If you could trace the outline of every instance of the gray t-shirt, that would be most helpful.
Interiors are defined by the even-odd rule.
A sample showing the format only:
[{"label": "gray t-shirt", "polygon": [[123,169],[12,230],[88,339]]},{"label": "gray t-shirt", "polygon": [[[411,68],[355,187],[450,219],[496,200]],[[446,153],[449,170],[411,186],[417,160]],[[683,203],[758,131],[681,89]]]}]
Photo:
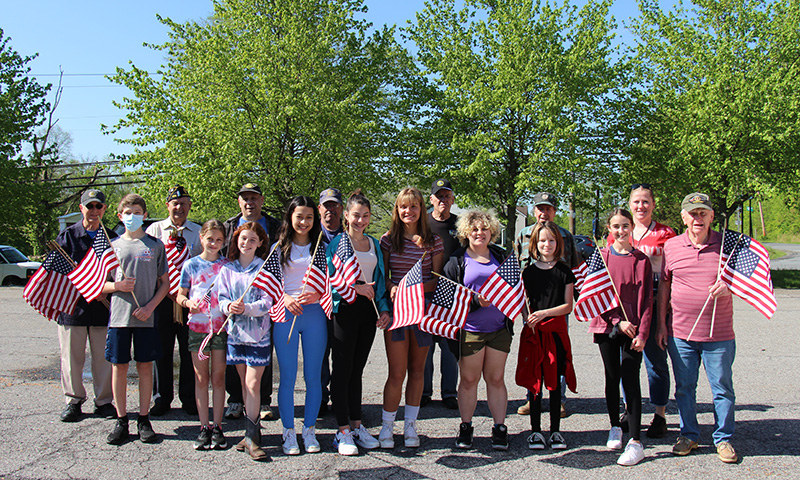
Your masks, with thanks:
[{"label": "gray t-shirt", "polygon": [[[141,307],[145,305],[154,297],[158,284],[157,279],[167,271],[167,264],[164,245],[160,240],[150,235],[146,235],[140,239],[128,240],[120,236],[111,242],[120,265],[116,270],[114,276],[115,281],[122,281],[124,271],[124,278],[135,278],[134,293]],[[113,292],[111,299],[109,327],[155,327],[154,314],[145,322],[140,321],[132,315],[137,306],[131,293],[121,292]]]}]

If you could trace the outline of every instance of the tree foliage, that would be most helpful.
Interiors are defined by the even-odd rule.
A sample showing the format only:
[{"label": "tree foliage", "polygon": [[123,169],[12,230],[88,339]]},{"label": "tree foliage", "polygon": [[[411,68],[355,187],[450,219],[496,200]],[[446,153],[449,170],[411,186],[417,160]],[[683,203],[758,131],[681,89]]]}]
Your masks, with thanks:
[{"label": "tree foliage", "polygon": [[796,0],[765,1],[761,0],[696,0],[691,10],[680,5],[670,12],[663,12],[653,0],[640,3],[642,15],[632,26],[638,37],[638,81],[641,87],[630,99],[639,107],[631,120],[630,160],[624,164],[626,179],[656,183],[674,202],[687,193],[700,190],[709,193],[716,202],[718,212],[728,214],[756,193],[765,195],[779,191],[796,192],[800,184],[800,88],[800,9]]},{"label": "tree foliage", "polygon": [[610,1],[589,1],[580,10],[565,1],[560,5],[545,1],[519,0],[467,0],[459,11],[455,0],[431,0],[407,29],[408,36],[419,48],[419,60],[428,83],[429,101],[420,111],[416,127],[424,129],[430,140],[421,148],[420,156],[429,176],[450,175],[456,183],[460,202],[497,208],[507,224],[506,230],[508,242],[514,237],[515,206],[543,189],[567,195],[579,194],[593,199],[595,186],[612,172],[604,164],[607,153],[606,115],[613,115],[610,95],[620,78],[621,66],[612,61],[613,20],[608,13]]},{"label": "tree foliage", "polygon": [[46,97],[50,86],[37,83],[35,79],[29,76],[30,70],[29,64],[37,55],[22,56],[11,47],[9,38],[5,36],[0,28],[0,175],[4,186],[1,195],[3,206],[0,210],[0,242],[13,244],[22,247],[20,230],[22,223],[20,215],[34,198],[29,184],[36,172],[30,167],[23,153],[24,146],[31,141],[35,131],[44,121],[49,107]]},{"label": "tree foliage", "polygon": [[313,195],[331,185],[346,191],[360,185],[369,193],[380,193],[388,184],[384,161],[397,126],[395,119],[398,104],[395,82],[409,69],[409,59],[393,38],[393,29],[384,27],[368,34],[370,25],[354,16],[365,9],[361,0],[278,0],[264,3],[252,0],[216,0],[213,15],[204,23],[190,22],[182,24],[158,17],[170,30],[170,40],[162,45],[148,45],[165,54],[165,64],[153,74],[131,65],[129,70],[119,68],[111,80],[128,87],[134,94],[116,105],[128,113],[110,132],[132,128],[132,137],[122,141],[137,148],[128,161],[148,177],[147,188],[161,198],[169,185],[180,182],[189,188],[196,206],[207,215],[223,216],[232,210],[236,191],[247,180],[261,184],[267,208],[278,212],[289,197],[300,194]]}]

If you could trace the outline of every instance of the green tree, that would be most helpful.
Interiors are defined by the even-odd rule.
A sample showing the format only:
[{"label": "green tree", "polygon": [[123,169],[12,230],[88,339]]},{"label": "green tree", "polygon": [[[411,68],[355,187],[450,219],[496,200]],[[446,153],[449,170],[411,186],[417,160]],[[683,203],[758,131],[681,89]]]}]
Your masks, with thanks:
[{"label": "green tree", "polygon": [[181,183],[189,187],[199,214],[223,216],[235,209],[232,199],[242,183],[254,180],[263,187],[266,207],[277,214],[289,197],[300,194],[312,195],[332,185],[344,191],[362,185],[368,194],[382,192],[391,178],[383,173],[397,124],[395,111],[400,107],[395,83],[411,66],[410,59],[394,40],[393,29],[384,27],[369,34],[370,24],[354,17],[366,9],[360,0],[279,0],[268,2],[249,0],[215,0],[213,14],[207,22],[178,24],[167,18],[159,18],[170,30],[170,40],[162,45],[148,45],[165,54],[165,64],[153,74],[131,65],[129,70],[119,68],[111,81],[127,86],[134,94],[116,105],[128,113],[110,132],[132,128],[132,137],[121,141],[137,148],[127,161],[149,179],[145,188],[160,198],[170,184]]},{"label": "green tree", "polygon": [[428,103],[417,111],[414,128],[421,129],[428,140],[419,147],[422,170],[429,176],[450,175],[458,186],[459,202],[497,208],[506,225],[507,244],[514,240],[515,207],[540,189],[562,194],[562,199],[578,196],[593,200],[596,184],[605,182],[614,169],[607,164],[607,115],[613,115],[611,92],[618,86],[623,64],[612,61],[614,20],[609,16],[610,1],[589,1],[580,10],[565,1],[560,5],[545,1],[521,0],[466,0],[459,11],[456,0],[431,0],[406,31],[419,49],[419,59],[427,84]]},{"label": "green tree", "polygon": [[13,244],[20,247],[26,247],[23,237],[20,215],[35,197],[30,188],[30,182],[36,172],[29,167],[28,162],[22,149],[31,142],[35,131],[45,120],[45,115],[49,109],[46,97],[51,85],[42,85],[29,75],[30,69],[29,63],[37,56],[22,56],[11,47],[9,38],[5,36],[0,28],[0,176],[3,180],[3,189],[0,195],[2,206],[0,210],[0,242]]},{"label": "green tree", "polygon": [[647,181],[657,184],[670,203],[675,204],[684,194],[699,190],[710,194],[715,202],[719,220],[729,215],[746,199],[759,192],[768,195],[777,191],[797,192],[800,185],[800,82],[800,9],[796,0],[765,1],[761,0],[697,0],[691,9],[679,5],[671,12],[663,12],[654,0],[639,3],[643,15],[633,23],[633,32],[638,35],[638,82],[641,86],[629,99],[637,107],[630,110],[630,160],[623,164],[625,177],[635,182]]}]

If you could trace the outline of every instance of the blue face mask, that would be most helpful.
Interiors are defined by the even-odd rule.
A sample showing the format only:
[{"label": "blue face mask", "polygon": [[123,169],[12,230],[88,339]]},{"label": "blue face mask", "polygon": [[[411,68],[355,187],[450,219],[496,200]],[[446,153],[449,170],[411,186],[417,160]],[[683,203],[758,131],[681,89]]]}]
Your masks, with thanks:
[{"label": "blue face mask", "polygon": [[133,232],[139,229],[143,225],[144,215],[128,214],[123,214],[121,217],[121,221],[129,232]]}]

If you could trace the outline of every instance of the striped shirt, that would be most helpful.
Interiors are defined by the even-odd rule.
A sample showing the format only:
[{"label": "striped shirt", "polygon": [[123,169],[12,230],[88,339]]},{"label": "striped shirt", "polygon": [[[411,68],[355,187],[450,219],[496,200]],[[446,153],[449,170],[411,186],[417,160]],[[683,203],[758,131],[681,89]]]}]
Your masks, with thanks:
[{"label": "striped shirt", "polygon": [[[719,265],[722,234],[711,230],[708,243],[699,249],[694,246],[686,233],[670,239],[664,245],[664,250],[661,277],[662,281],[671,282],[671,300],[672,312],[671,335],[686,341],[708,295],[708,287],[715,284]],[[717,303],[713,335],[709,337],[714,303],[713,298],[708,304],[690,340],[705,342],[727,341],[734,339],[732,296],[718,298]]]},{"label": "striped shirt", "polygon": [[403,253],[393,252],[388,232],[381,237],[380,242],[381,249],[387,253],[389,261],[389,278],[393,284],[398,284],[409,270],[411,269],[422,256],[423,252],[427,252],[422,263],[422,281],[426,282],[432,278],[431,272],[432,268],[433,257],[438,254],[443,254],[444,250],[443,242],[439,236],[434,234],[434,243],[432,247],[420,248],[411,239],[404,238]]}]

